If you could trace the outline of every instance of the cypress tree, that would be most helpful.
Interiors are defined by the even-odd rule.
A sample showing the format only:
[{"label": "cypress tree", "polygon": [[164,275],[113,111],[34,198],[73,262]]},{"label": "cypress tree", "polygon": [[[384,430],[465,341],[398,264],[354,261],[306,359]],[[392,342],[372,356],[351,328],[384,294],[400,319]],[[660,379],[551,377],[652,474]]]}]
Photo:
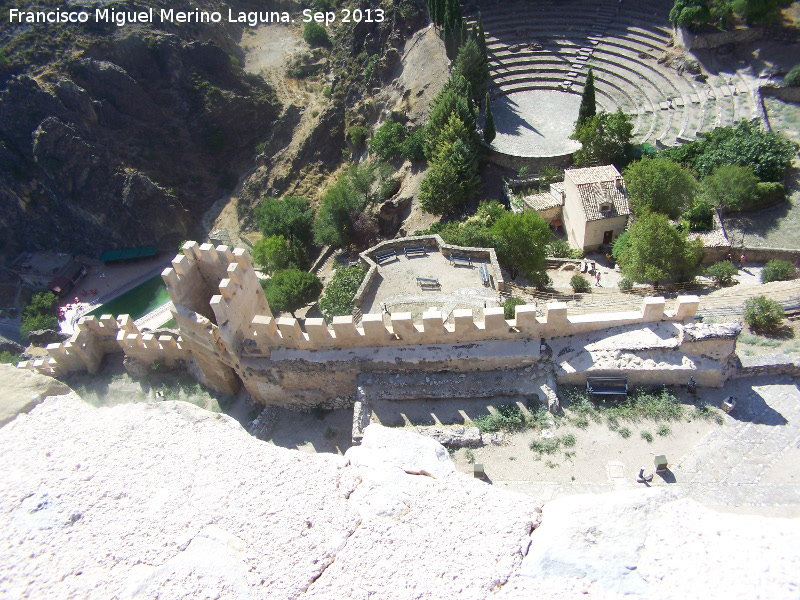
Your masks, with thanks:
[{"label": "cypress tree", "polygon": [[427,7],[429,16],[431,20],[435,22],[435,6],[436,0],[427,0]]},{"label": "cypress tree", "polygon": [[596,104],[594,82],[593,72],[590,67],[587,77],[582,96],[577,123],[576,125],[579,126],[583,125],[587,120],[596,115]]},{"label": "cypress tree", "polygon": [[477,24],[478,30],[478,34],[477,39],[478,45],[484,57],[488,64],[488,56],[486,44],[485,35],[482,19],[481,13],[479,13],[478,18]]},{"label": "cypress tree", "polygon": [[461,21],[461,26],[460,37],[459,48],[463,44],[470,38],[468,26],[466,20],[462,18]]},{"label": "cypress tree", "polygon": [[442,28],[444,24],[445,20],[445,15],[446,11],[445,0],[436,0],[436,19],[435,21],[436,25]]},{"label": "cypress tree", "polygon": [[491,109],[491,101],[489,92],[487,91],[485,101],[485,114],[484,139],[488,145],[496,138],[496,130]]},{"label": "cypress tree", "polygon": [[452,29],[451,23],[449,20],[445,20],[443,32],[444,43],[447,57],[451,60],[455,58],[454,35]]}]

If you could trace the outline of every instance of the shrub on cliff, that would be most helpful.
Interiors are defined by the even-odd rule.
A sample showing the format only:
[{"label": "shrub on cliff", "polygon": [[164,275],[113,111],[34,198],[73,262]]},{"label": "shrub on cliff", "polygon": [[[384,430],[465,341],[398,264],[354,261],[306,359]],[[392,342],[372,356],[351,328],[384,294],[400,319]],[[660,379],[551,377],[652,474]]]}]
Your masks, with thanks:
[{"label": "shrub on cliff", "polygon": [[312,21],[305,24],[303,32],[303,38],[311,47],[330,46],[330,40],[325,27]]}]

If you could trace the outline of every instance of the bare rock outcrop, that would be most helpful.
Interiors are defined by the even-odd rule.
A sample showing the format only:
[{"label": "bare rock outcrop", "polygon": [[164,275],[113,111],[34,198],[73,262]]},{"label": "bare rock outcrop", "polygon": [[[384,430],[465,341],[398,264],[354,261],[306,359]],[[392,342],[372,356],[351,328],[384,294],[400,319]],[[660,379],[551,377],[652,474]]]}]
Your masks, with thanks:
[{"label": "bare rock outcrop", "polygon": [[646,490],[558,498],[544,507],[528,496],[509,493],[454,471],[444,448],[430,438],[371,425],[365,431],[365,445],[348,451],[347,456],[313,455],[274,447],[247,434],[233,419],[180,402],[123,405],[96,410],[73,396],[51,398],[0,429],[0,595],[11,598],[277,598],[470,599],[595,597],[707,598],[795,598],[800,567],[800,522],[714,513],[689,500],[675,500],[669,492]]},{"label": "bare rock outcrop", "polygon": [[18,414],[27,413],[47,397],[74,394],[68,386],[52,378],[37,374],[27,370],[17,369],[14,365],[0,364],[0,386],[3,390],[0,394],[0,427],[13,420]]}]

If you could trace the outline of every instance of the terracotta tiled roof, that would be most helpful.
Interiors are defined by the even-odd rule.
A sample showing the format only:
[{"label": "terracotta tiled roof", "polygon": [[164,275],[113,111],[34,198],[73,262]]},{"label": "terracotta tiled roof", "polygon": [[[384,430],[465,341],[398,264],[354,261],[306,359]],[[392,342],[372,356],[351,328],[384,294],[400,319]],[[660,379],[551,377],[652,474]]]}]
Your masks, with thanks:
[{"label": "terracotta tiled roof", "polygon": [[604,165],[606,166],[591,167],[572,169],[567,169],[565,172],[576,185],[609,181],[615,181],[621,177],[619,171],[612,165]]},{"label": "terracotta tiled roof", "polygon": [[[583,184],[577,186],[579,196],[587,221],[592,221],[621,216],[628,216],[631,212],[626,193],[617,186],[616,181],[612,180]],[[602,205],[608,205],[611,210],[605,211],[599,210]],[[609,167],[615,171],[614,167]]]},{"label": "terracotta tiled roof", "polygon": [[523,197],[523,202],[530,208],[534,210],[543,210],[556,207],[561,206],[561,201],[549,193],[540,193],[538,194],[530,195]]}]

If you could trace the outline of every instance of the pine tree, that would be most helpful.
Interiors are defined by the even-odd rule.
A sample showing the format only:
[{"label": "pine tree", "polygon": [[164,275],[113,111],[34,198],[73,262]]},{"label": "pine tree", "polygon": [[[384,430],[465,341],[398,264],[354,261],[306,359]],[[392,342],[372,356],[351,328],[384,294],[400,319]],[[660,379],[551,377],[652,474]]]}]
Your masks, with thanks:
[{"label": "pine tree", "polygon": [[496,130],[491,109],[491,101],[489,92],[487,91],[485,101],[485,114],[484,139],[486,143],[491,145],[496,136]]},{"label": "pine tree", "polygon": [[590,67],[587,77],[582,96],[576,128],[582,126],[587,120],[596,115],[596,104],[593,72]]}]

